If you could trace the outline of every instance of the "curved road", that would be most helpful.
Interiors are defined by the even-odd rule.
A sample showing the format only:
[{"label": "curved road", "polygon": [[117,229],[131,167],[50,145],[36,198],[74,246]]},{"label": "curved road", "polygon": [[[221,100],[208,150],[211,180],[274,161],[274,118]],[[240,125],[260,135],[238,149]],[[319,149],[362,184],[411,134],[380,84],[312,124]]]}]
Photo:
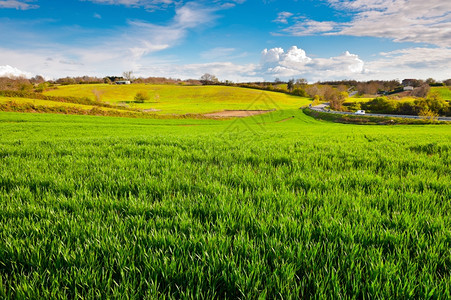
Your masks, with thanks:
[{"label": "curved road", "polygon": [[[330,104],[328,103],[323,103],[317,106],[309,107],[313,110],[326,113],[340,114],[344,114],[351,115],[354,113],[347,112],[343,112],[328,110],[324,109]],[[369,113],[364,115],[364,116],[385,117],[403,118],[410,119],[420,119],[422,118],[418,116],[406,115],[402,115],[382,114],[377,114]],[[440,121],[451,121],[451,117],[438,117],[439,122]]]}]

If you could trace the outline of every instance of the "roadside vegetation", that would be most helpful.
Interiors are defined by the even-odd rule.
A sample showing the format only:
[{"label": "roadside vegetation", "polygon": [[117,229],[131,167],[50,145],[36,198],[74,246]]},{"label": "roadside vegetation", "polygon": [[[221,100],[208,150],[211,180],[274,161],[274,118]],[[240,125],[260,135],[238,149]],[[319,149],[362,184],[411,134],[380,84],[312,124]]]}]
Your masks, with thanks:
[{"label": "roadside vegetation", "polygon": [[352,111],[360,110],[361,109],[374,113],[388,114],[405,115],[417,115],[422,116],[432,114],[435,116],[451,116],[451,111],[449,102],[443,99],[437,91],[429,94],[426,98],[418,98],[411,101],[402,101],[391,99],[384,96],[375,98],[366,102],[362,102],[346,103],[344,107]]},{"label": "roadside vegetation", "polygon": [[327,112],[323,112],[315,110],[309,108],[305,108],[304,111],[305,114],[313,117],[318,120],[322,121],[326,121],[338,123],[348,124],[371,125],[418,125],[435,124],[450,125],[451,122],[447,121],[439,121],[437,114],[430,113],[426,113],[422,114],[420,119],[407,118],[393,117],[373,116],[365,115],[355,115],[352,111],[348,114],[336,114]]}]

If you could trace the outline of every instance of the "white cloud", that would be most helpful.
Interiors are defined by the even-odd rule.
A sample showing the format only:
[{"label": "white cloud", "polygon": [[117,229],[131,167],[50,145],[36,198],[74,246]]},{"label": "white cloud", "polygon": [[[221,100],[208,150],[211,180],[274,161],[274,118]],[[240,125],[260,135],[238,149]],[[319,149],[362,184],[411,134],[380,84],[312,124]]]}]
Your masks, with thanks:
[{"label": "white cloud", "polygon": [[35,9],[39,7],[38,5],[28,3],[28,2],[32,2],[34,1],[26,0],[0,0],[0,8],[11,8],[19,10],[22,10]]},{"label": "white cloud", "polygon": [[340,25],[335,22],[327,21],[320,22],[316,21],[307,19],[303,19],[302,21],[298,21],[293,25],[283,30],[286,33],[296,36],[305,36],[312,35],[320,33],[330,33],[337,30],[336,27]]},{"label": "white cloud", "polygon": [[339,56],[327,58],[312,58],[307,56],[304,50],[293,46],[286,52],[281,48],[266,49],[262,51],[260,67],[262,72],[268,76],[285,78],[292,77],[306,77],[315,80],[319,80],[354,77],[365,72],[364,63],[357,55],[346,52]]},{"label": "white cloud", "polygon": [[370,75],[373,77],[385,79],[392,79],[397,78],[401,79],[406,78],[421,78],[425,79],[431,77],[440,80],[451,78],[451,49],[447,48],[429,48],[417,47],[393,51],[384,53],[380,53],[382,57],[376,60],[367,62],[367,67],[372,71]]},{"label": "white cloud", "polygon": [[288,19],[292,17],[293,15],[292,13],[288,12],[281,12],[277,15],[279,16],[274,20],[274,22],[279,23],[287,24],[288,23]]},{"label": "white cloud", "polygon": [[358,55],[347,52],[340,55],[327,58],[322,58],[318,57],[312,58],[306,55],[305,51],[296,47],[293,47],[286,51],[281,48],[265,49],[262,53],[260,66],[257,71],[257,74],[263,74],[266,79],[273,79],[277,77],[284,79],[300,77],[306,78],[310,81],[325,80],[334,80],[349,79],[364,80],[379,79],[386,80],[410,78],[420,78],[425,79],[430,77],[440,80],[451,78],[451,49],[447,48],[432,48],[420,47],[403,49],[389,52],[380,53],[380,57],[373,60],[363,61]]},{"label": "white cloud", "polygon": [[352,15],[352,20],[348,22],[337,23],[324,21],[320,22],[306,19],[298,21],[293,25],[283,30],[283,32],[298,36],[314,34],[335,35],[367,36],[374,37],[389,38],[397,42],[405,42],[426,43],[436,45],[440,47],[451,47],[451,1],[437,0],[358,0],[327,0],[335,9],[351,13]]},{"label": "white cloud", "polygon": [[16,68],[9,65],[3,65],[5,66],[0,66],[0,77],[20,77],[31,78],[32,76],[32,74],[28,72],[22,71]]},{"label": "white cloud", "polygon": [[93,17],[97,19],[102,19],[102,16],[100,14],[96,13],[94,13]]},{"label": "white cloud", "polygon": [[200,25],[207,24],[213,21],[217,17],[213,13],[219,9],[215,8],[205,7],[201,5],[194,2],[190,2],[183,6],[176,9],[176,15],[174,21],[176,26],[182,28],[194,28]]},{"label": "white cloud", "polygon": [[222,59],[227,57],[234,53],[237,50],[234,48],[229,48],[221,47],[217,47],[200,53],[200,57],[204,59],[211,60]]}]

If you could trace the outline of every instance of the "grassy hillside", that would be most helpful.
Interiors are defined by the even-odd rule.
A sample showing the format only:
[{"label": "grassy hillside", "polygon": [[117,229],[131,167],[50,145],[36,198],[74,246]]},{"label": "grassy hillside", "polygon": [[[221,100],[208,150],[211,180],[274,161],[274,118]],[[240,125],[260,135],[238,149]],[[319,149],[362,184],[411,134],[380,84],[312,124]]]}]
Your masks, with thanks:
[{"label": "grassy hillside", "polygon": [[0,113],[0,297],[23,299],[72,298],[121,298],[125,295],[133,299],[182,298],[359,298],[364,299],[451,298],[451,175],[449,171],[451,152],[451,132],[447,126],[363,126],[335,124],[313,120],[298,110],[288,110],[250,118],[226,121],[204,120],[157,120],[37,114]]},{"label": "grassy hillside", "polygon": [[[55,107],[74,107],[82,109],[87,110],[93,109],[96,106],[72,103],[53,101],[37,99],[24,98],[16,97],[4,97],[0,96],[0,103],[14,102],[20,104],[31,104],[40,106]],[[104,110],[115,110],[114,108],[98,107],[99,109]]]},{"label": "grassy hillside", "polygon": [[[296,109],[310,103],[310,99],[279,93],[257,90],[234,87],[218,86],[191,86],[135,84],[131,85],[112,85],[100,84],[98,85],[71,85],[58,87],[58,89],[45,92],[44,94],[54,96],[65,96],[88,97],[95,99],[95,93],[100,95],[102,101],[113,103],[119,103],[123,102],[132,107],[157,110],[159,113],[168,114],[204,113],[225,110],[260,109]],[[137,92],[145,91],[149,95],[149,100],[142,104],[134,102],[134,98]]]},{"label": "grassy hillside", "polygon": [[443,99],[451,101],[451,87],[432,87],[431,90],[431,92],[436,91],[438,91]]}]

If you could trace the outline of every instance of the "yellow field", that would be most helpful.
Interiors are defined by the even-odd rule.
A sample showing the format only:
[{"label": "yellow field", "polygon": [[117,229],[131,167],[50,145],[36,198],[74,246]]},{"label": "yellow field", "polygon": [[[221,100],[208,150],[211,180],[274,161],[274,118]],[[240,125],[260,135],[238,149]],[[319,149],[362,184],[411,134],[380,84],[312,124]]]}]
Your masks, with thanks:
[{"label": "yellow field", "polygon": [[375,98],[368,98],[360,97],[362,98],[356,97],[351,97],[347,98],[345,102],[348,103],[357,103],[357,102],[359,103],[368,102],[374,99]]},{"label": "yellow field", "polygon": [[[280,93],[235,87],[219,86],[193,86],[159,85],[136,84],[128,85],[118,85],[98,84],[96,85],[75,85],[61,86],[54,90],[44,92],[45,95],[58,96],[88,97],[92,99],[96,99],[96,94],[100,96],[101,100],[113,104],[117,104],[124,103],[131,107],[142,109],[153,109],[158,113],[167,114],[205,113],[226,110],[261,109],[296,109],[311,103],[310,99]],[[135,103],[134,98],[137,92],[146,92],[150,98],[144,103]]]},{"label": "yellow field", "polygon": [[59,107],[76,108],[84,110],[90,110],[94,108],[105,111],[119,111],[118,109],[112,108],[102,107],[96,106],[71,103],[46,100],[35,99],[15,97],[4,97],[0,96],[0,103],[14,102],[20,104],[28,103],[36,106],[55,107]]}]

